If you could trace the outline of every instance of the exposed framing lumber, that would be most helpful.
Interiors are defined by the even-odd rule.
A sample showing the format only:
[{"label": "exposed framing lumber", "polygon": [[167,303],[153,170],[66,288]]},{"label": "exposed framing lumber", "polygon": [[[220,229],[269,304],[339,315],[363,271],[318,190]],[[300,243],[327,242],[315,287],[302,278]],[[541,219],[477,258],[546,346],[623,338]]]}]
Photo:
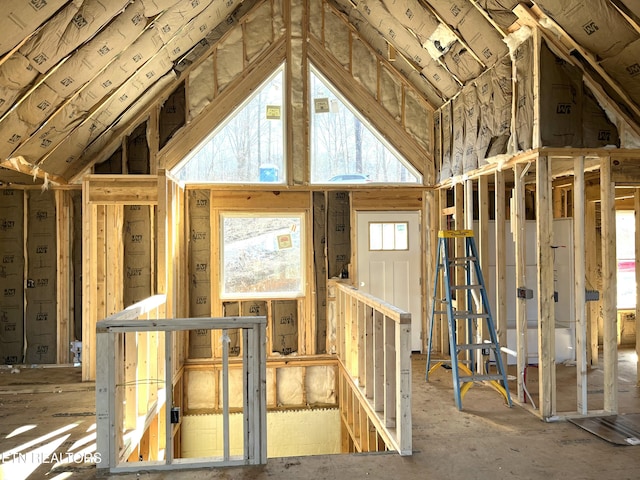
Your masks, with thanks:
[{"label": "exposed framing lumber", "polygon": [[541,80],[540,82],[541,73],[540,69],[541,65],[541,57],[542,39],[540,29],[533,29],[533,53],[532,51],[533,69],[532,73],[533,81],[533,114],[532,137],[532,148],[539,148],[543,146],[542,144],[540,123],[541,119],[541,99],[540,95],[541,91]]},{"label": "exposed framing lumber", "polygon": [[[411,188],[407,189],[400,187],[396,187],[392,189],[380,190],[354,190],[351,194],[351,205],[352,209],[361,211],[366,210],[373,211],[377,211],[381,210],[381,205],[384,205],[384,210],[422,210],[424,206],[429,206],[433,204],[423,199],[423,192],[424,191]],[[425,191],[424,195],[426,195],[431,191]]]},{"label": "exposed framing lumber", "polygon": [[601,205],[602,258],[602,268],[603,284],[602,288],[603,336],[604,399],[604,411],[614,414],[618,412],[618,390],[617,385],[618,377],[617,334],[617,276],[615,211],[614,184],[612,180],[612,173],[611,158],[602,158],[600,173]]},{"label": "exposed framing lumber", "polygon": [[[611,173],[611,180],[618,186],[640,186],[640,160],[637,158],[612,158]],[[616,198],[620,198],[619,197],[616,191]]]},{"label": "exposed framing lumber", "polygon": [[553,237],[553,217],[550,172],[551,157],[540,157],[536,163],[536,226],[537,248],[538,316],[539,407],[541,416],[545,419],[552,418],[556,412],[555,329],[554,290],[554,256],[552,247]]},{"label": "exposed framing lumber", "polygon": [[[459,183],[454,186],[454,229],[461,230],[465,228],[465,213],[467,206],[465,198],[465,184]],[[454,252],[455,258],[466,257],[465,241],[465,237],[459,237],[454,239]],[[460,265],[454,268],[454,285],[463,285],[466,281],[466,273],[464,265]],[[456,322],[456,337],[467,342],[467,322]],[[466,302],[467,296],[459,293],[456,297],[456,309],[460,311],[465,311],[467,307]],[[464,355],[470,355],[470,351],[465,351]],[[455,352],[449,352],[452,356],[458,354]],[[449,344],[448,335],[446,340]]]},{"label": "exposed framing lumber", "polygon": [[[462,228],[473,230],[474,226],[474,181],[470,179],[464,181],[464,227]],[[476,341],[475,336],[482,332],[477,332],[475,327],[472,322],[467,321],[463,327],[466,333],[466,337],[459,337],[465,339],[466,343],[471,343]],[[463,295],[459,295],[456,302],[465,302],[465,310],[471,311],[471,302],[478,303],[477,292],[471,292],[473,296]],[[470,351],[465,352],[466,358],[470,363],[474,359],[477,365],[468,364],[472,370],[478,366],[482,368],[481,362],[477,362],[481,359],[481,355],[475,355]],[[466,257],[466,238],[463,249],[456,257]],[[472,283],[476,283],[475,272],[472,272]],[[466,277],[466,270],[463,275]],[[459,284],[463,283],[458,280]]]},{"label": "exposed framing lumber", "polygon": [[[123,277],[123,267],[122,262],[117,260],[124,258],[123,228],[124,214],[122,205],[109,204],[104,206],[105,212],[105,238],[104,247],[108,261],[106,262],[104,271],[105,283],[106,315],[110,315],[124,308],[123,303],[122,281]],[[98,248],[103,247],[100,244]]]},{"label": "exposed framing lumber", "polygon": [[[640,260],[640,190],[636,190],[634,197],[635,227],[635,258]],[[636,344],[637,368],[636,385],[640,385],[640,319],[640,302],[636,301],[636,308],[635,316],[636,320]],[[640,262],[636,261],[635,266],[636,278],[640,279]],[[640,299],[640,282],[636,281],[636,299]]]},{"label": "exposed framing lumber", "polygon": [[305,295],[305,299],[298,302],[299,335],[300,353],[308,355],[315,354],[317,351],[316,347],[317,341],[317,320],[314,307],[315,291],[313,279],[314,265],[312,260],[314,255],[313,242],[313,209],[312,193],[307,195],[309,207],[304,210],[305,234],[305,244],[307,248],[304,252],[304,256],[305,260],[303,268],[305,269],[306,286],[304,287]]},{"label": "exposed framing lumber", "polygon": [[[599,64],[595,56],[586,50],[580,45],[536,5],[530,9],[521,2],[513,10],[519,19],[518,23],[528,25],[543,34],[545,39],[561,51],[566,57],[571,58],[570,51],[575,49],[609,86],[623,101],[625,106],[638,117],[640,117],[640,109],[628,96],[617,83]],[[608,106],[614,109],[621,119],[622,117],[636,133],[640,133],[640,128],[635,121],[631,119],[613,102],[608,102]],[[585,69],[577,61],[571,60],[572,64],[580,68],[585,76],[585,83],[591,88],[596,87],[599,93],[603,93],[603,90]],[[547,29],[541,27],[540,21],[544,19],[547,25],[552,25],[555,32],[547,34]]]},{"label": "exposed framing lumber", "polygon": [[156,205],[158,200],[158,177],[154,175],[111,176],[103,175],[87,175],[83,180],[83,270],[84,274],[83,291],[83,356],[85,360],[82,364],[83,380],[94,380],[96,373],[95,344],[96,340],[95,327],[97,321],[122,308],[122,294],[120,286],[122,277],[121,262],[112,260],[123,258],[122,232],[123,205]]},{"label": "exposed framing lumber", "polygon": [[[432,349],[439,351],[444,355],[450,355],[448,337],[448,328],[447,321],[444,315],[439,315],[439,322],[434,322],[435,330],[433,333],[434,337],[432,344]],[[437,191],[438,193],[438,205],[437,230],[446,230],[448,227],[447,223],[448,219],[445,211],[447,208],[447,191],[443,189]],[[440,282],[439,289],[437,293],[437,298],[441,299],[445,298],[443,282]],[[434,231],[434,246],[438,241],[436,237],[438,231]],[[435,282],[435,269],[434,275],[431,279],[431,282]],[[435,310],[438,310],[437,305]]]},{"label": "exposed framing lumber", "polygon": [[[168,266],[169,264],[168,251],[170,247],[170,220],[171,216],[170,207],[170,180],[166,177],[166,173],[163,169],[157,172],[157,206],[155,218],[156,254],[156,259],[157,271],[155,276],[156,282],[155,288],[157,293],[167,294],[168,276]],[[173,306],[173,302],[167,297],[167,303],[165,307],[165,311],[160,312],[162,316],[166,316],[166,310],[170,310]]]},{"label": "exposed framing lumber", "polygon": [[289,208],[308,209],[312,207],[308,192],[297,191],[293,192],[268,191],[258,192],[245,190],[217,192],[214,188],[211,191],[211,206],[217,209],[240,210],[291,209]]},{"label": "exposed framing lumber", "polygon": [[[422,320],[422,352],[427,352],[428,340],[428,332],[427,328],[429,315],[434,310],[433,305],[434,300],[430,286],[432,285],[435,279],[436,263],[435,255],[424,254],[422,277],[424,280],[422,283],[422,295],[425,300],[423,303]],[[423,207],[421,211],[422,219],[421,235],[424,240],[423,247],[423,252],[435,252],[437,247],[437,241],[435,235],[437,231],[437,216],[434,215],[437,211],[436,197],[438,193],[431,190],[423,193]],[[437,344],[432,342],[432,346]]]},{"label": "exposed framing lumber", "polygon": [[227,94],[217,96],[206,108],[202,113],[192,120],[190,124],[175,135],[159,153],[157,158],[158,168],[171,169],[180,161],[214,129],[226,118],[227,114],[231,112],[272,73],[284,62],[286,54],[285,42],[281,38],[274,46],[269,55],[257,62],[252,69],[245,71],[240,79],[225,90]]},{"label": "exposed framing lumber", "polygon": [[351,74],[339,65],[334,60],[315,39],[311,38],[309,42],[309,59],[320,71],[340,92],[347,100],[360,109],[360,113],[370,120],[373,126],[402,154],[423,177],[423,181],[426,182],[433,177],[433,162],[432,155],[419,145],[384,107],[374,99],[368,91],[358,83],[353,81]]},{"label": "exposed framing lumber", "polygon": [[587,334],[586,279],[585,217],[586,213],[585,204],[584,157],[576,157],[574,161],[573,208],[574,245],[573,249],[574,263],[574,309],[576,325],[576,364],[577,410],[578,414],[586,415],[588,410],[587,395]]},{"label": "exposed framing lumber", "polygon": [[156,205],[158,202],[158,177],[155,175],[86,175],[85,180],[90,186],[86,200],[91,204],[142,205]]},{"label": "exposed framing lumber", "polygon": [[[378,60],[378,76],[383,68],[387,68],[394,73],[394,77],[404,86],[403,90],[408,88],[414,91],[419,98],[424,99],[425,95],[421,93],[415,85],[409,80],[407,76],[399,72],[394,63],[398,57],[402,57],[408,66],[417,73],[421,75],[421,68],[410,58],[405,55],[392,44],[386,41],[387,51],[386,57],[376,49],[367,43],[363,42]],[[326,10],[330,10],[335,15],[341,18],[346,27],[353,33],[359,37],[357,29],[349,20],[345,14],[336,8],[331,0],[324,0],[322,4],[326,7],[323,11],[323,19],[322,17],[323,28],[321,42],[325,41],[324,29]],[[432,92],[432,94],[440,100],[440,106],[445,102],[438,90],[428,82],[426,83]],[[433,112],[436,110],[430,102],[424,101],[425,106]],[[380,99],[380,82],[378,77],[378,87],[376,94]],[[459,86],[461,83],[456,79],[455,81]],[[350,60],[352,66],[352,57]]]},{"label": "exposed framing lumber", "polygon": [[57,363],[62,364],[70,363],[70,351],[69,346],[73,330],[73,287],[72,280],[73,276],[72,253],[73,208],[69,192],[56,189],[55,193],[57,241],[57,270],[56,291],[57,303]]},{"label": "exposed framing lumber", "polygon": [[[70,182],[76,180],[87,168],[105,159],[104,152],[113,152],[117,146],[122,143],[123,137],[140,123],[144,117],[156,115],[159,109],[176,85],[187,78],[192,70],[197,67],[210,56],[214,55],[219,45],[237,25],[244,24],[251,14],[268,0],[256,0],[252,2],[244,2],[235,12],[237,16],[230,16],[227,23],[221,22],[227,28],[217,41],[188,66],[183,66],[193,59],[185,61],[185,57],[193,57],[193,52],[198,50],[198,44],[176,62],[181,69],[175,81],[162,86],[163,78],[149,88],[156,88],[160,93],[154,96],[154,101],[143,105],[141,100],[150,102],[143,94],[135,100],[132,110],[137,110],[121,128],[115,123],[110,124],[90,145],[102,145],[101,150],[98,154],[89,145],[75,163],[83,166],[66,171],[65,175]],[[128,78],[119,88],[120,92],[126,89],[132,78]],[[63,141],[47,154],[46,158],[65,142]],[[93,113],[105,102],[101,102],[92,108]],[[91,116],[84,118],[83,123],[89,121]],[[115,124],[115,133],[108,138],[107,137],[114,129]],[[152,57],[151,61],[159,55],[160,51]]]},{"label": "exposed framing lumber", "polygon": [[[340,404],[344,405],[347,396],[347,422],[353,424],[359,410],[364,410],[390,449],[394,449],[401,455],[412,455],[410,387],[410,377],[411,315],[368,294],[360,292],[342,283],[332,282],[336,289],[337,302],[347,305],[337,318],[338,330],[344,330],[344,342],[339,350],[340,373],[341,381]],[[365,338],[373,334],[373,339],[368,350],[361,352],[367,345]],[[354,424],[354,432],[357,436],[361,426]],[[353,391],[354,395],[349,401],[347,389]],[[363,373],[369,368],[375,368],[374,373]],[[371,315],[371,321],[365,321],[365,317]],[[367,383],[366,378],[371,378],[374,383]]]},{"label": "exposed framing lumber", "polygon": [[[488,176],[483,176],[478,179],[478,188],[477,192],[478,206],[478,247],[479,263],[484,279],[488,278],[489,268],[489,193]],[[489,333],[484,327],[486,322],[478,322],[478,336],[484,340],[489,338]],[[484,372],[484,359],[480,352],[477,356],[477,372]],[[477,298],[478,303],[481,304],[480,298]],[[495,326],[495,317],[493,317]],[[506,344],[499,344],[506,346]]]},{"label": "exposed framing lumber", "polygon": [[[515,245],[515,275],[516,289],[526,288],[526,226],[524,176],[526,172],[523,164],[517,164],[514,169],[514,187],[512,195],[513,210],[511,216],[511,227]],[[517,296],[515,305],[516,313],[516,345],[517,367],[517,389],[518,401],[523,403],[527,400],[526,395],[525,373],[528,365],[527,322],[526,299]]]},{"label": "exposed framing lumber", "polygon": [[18,161],[12,163],[9,159],[0,161],[0,166],[8,169],[14,171],[40,179],[40,180],[51,181],[57,184],[63,185],[67,183],[66,179],[60,176],[48,173],[40,169],[35,168],[35,165],[23,162],[18,159]]},{"label": "exposed framing lumber", "polygon": [[[245,317],[170,319],[150,318],[144,313],[149,309],[156,308],[165,301],[164,294],[145,299],[127,310],[119,312],[99,323],[96,329],[98,336],[100,360],[96,391],[105,393],[97,397],[96,403],[98,424],[97,441],[97,450],[101,455],[100,469],[109,469],[110,473],[139,471],[141,467],[148,470],[169,470],[218,466],[261,464],[266,463],[266,317]],[[225,423],[225,455],[223,461],[210,459],[206,462],[174,462],[174,441],[169,406],[173,406],[173,358],[171,354],[172,337],[171,332],[211,328],[220,329],[243,328],[243,348],[242,375],[244,379],[242,396],[245,415],[244,432],[244,454],[242,459],[231,458],[228,449],[228,424]],[[157,335],[163,331],[166,341],[157,345],[153,352],[163,361],[162,372],[152,372],[160,378],[164,377],[166,387],[163,398],[148,396],[140,390],[145,382],[137,385],[135,394],[142,400],[142,410],[138,411],[138,420],[145,419],[142,423],[138,422],[132,445],[123,445],[120,428],[122,417],[122,401],[116,400],[119,383],[117,376],[122,370],[122,353],[119,349],[123,335],[145,336]],[[147,429],[153,425],[153,418],[161,415],[165,417],[158,423],[164,425],[163,443],[166,447],[164,461],[157,463],[126,463],[126,459]],[[157,425],[152,431],[159,433]]]},{"label": "exposed framing lumber", "polygon": [[[505,176],[504,172],[496,170],[494,183],[495,207],[494,223],[495,229],[495,241],[494,252],[495,260],[496,310],[494,314],[498,340],[502,348],[507,346],[507,300],[506,293],[507,289],[506,272],[506,205]],[[501,352],[503,365],[506,367],[508,363],[507,353]]]},{"label": "exposed framing lumber", "polygon": [[[585,156],[585,173],[599,169],[600,158],[612,156],[616,159],[635,159],[640,158],[640,149],[618,149],[613,152],[609,149],[601,148],[569,148],[541,147],[522,152],[512,156],[508,160],[489,158],[488,163],[470,172],[465,173],[464,178],[477,178],[484,175],[492,174],[500,170],[506,170],[520,163],[527,163],[535,161],[540,155],[554,158],[554,163],[551,174],[553,178],[565,176],[572,174],[572,160],[577,156]],[[435,188],[449,188],[455,185],[460,178],[451,177],[435,184]]]},{"label": "exposed framing lumber", "polygon": [[[459,43],[465,47],[469,53],[481,66],[483,70],[487,70],[487,65],[473,50],[468,42],[460,35],[456,29],[452,28],[428,2],[424,0],[419,1],[419,3],[424,9],[436,18],[442,27],[446,28],[449,34],[455,37]],[[482,8],[479,8],[481,14],[484,12],[483,17],[488,18],[488,17]],[[446,70],[446,66],[438,58],[438,62],[442,64]],[[497,31],[503,36],[501,28]],[[455,76],[450,72],[452,76]]]},{"label": "exposed framing lumber", "polygon": [[[286,57],[289,61],[286,69],[284,86],[285,94],[285,111],[288,120],[285,124],[285,144],[287,172],[287,181],[289,185],[306,183],[309,175],[307,149],[300,149],[299,145],[309,145],[306,140],[295,142],[296,138],[304,139],[308,138],[307,118],[303,115],[306,111],[306,94],[308,90],[307,68],[307,44],[303,39],[308,38],[309,25],[308,20],[308,10],[309,6],[307,2],[294,2],[287,0],[283,2],[283,14],[286,25],[290,25],[285,34],[285,41]],[[300,52],[301,57],[299,63],[293,60],[293,51]]]},{"label": "exposed framing lumber", "polygon": [[[96,359],[95,344],[95,337],[92,333],[97,322],[97,294],[95,290],[97,281],[97,274],[96,269],[91,267],[99,260],[97,253],[97,206],[89,204],[87,200],[89,191],[89,184],[85,181],[83,185],[83,268],[84,276],[83,287],[83,336],[82,340],[84,361],[82,365],[82,379],[86,381],[95,379],[95,362],[90,359]],[[108,361],[107,356],[100,361]],[[113,352],[108,352],[111,357]]]},{"label": "exposed framing lumber", "polygon": [[[585,194],[586,198],[585,217],[585,241],[587,285],[590,289],[594,289],[598,287],[597,279],[600,271],[598,261],[601,252],[597,248],[597,239],[598,233],[596,229],[596,202],[589,199],[588,195]],[[587,314],[587,360],[591,368],[599,366],[598,325],[598,320],[601,309],[601,300],[589,302]]]}]

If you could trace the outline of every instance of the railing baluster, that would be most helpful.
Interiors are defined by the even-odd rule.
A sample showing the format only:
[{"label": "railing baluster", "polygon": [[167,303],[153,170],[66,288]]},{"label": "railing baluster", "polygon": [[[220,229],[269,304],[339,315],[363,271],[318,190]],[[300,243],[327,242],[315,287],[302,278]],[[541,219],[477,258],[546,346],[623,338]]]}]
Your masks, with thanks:
[{"label": "railing baluster", "polygon": [[[336,282],[330,287],[335,289],[335,324],[337,332],[336,348],[342,369],[346,374],[341,374],[341,409],[346,410],[345,420],[357,431],[368,434],[353,426],[353,411],[359,408],[364,410],[388,448],[397,450],[401,455],[412,455],[410,354],[411,315],[370,295],[362,293],[347,285]],[[367,446],[360,436],[354,442]],[[350,399],[359,403],[354,406]],[[342,392],[346,387],[351,391]]]}]

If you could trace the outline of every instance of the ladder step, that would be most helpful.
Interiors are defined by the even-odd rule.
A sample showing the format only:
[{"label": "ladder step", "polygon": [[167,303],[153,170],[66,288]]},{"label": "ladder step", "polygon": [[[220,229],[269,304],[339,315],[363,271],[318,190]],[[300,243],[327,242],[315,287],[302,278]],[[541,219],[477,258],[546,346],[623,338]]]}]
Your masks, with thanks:
[{"label": "ladder step", "polygon": [[472,313],[465,311],[457,311],[455,312],[454,313],[454,319],[488,319],[490,315],[486,314],[480,314]]},{"label": "ladder step", "polygon": [[451,286],[452,291],[453,290],[468,290],[477,289],[479,290],[483,288],[483,286],[479,284],[471,284],[469,285],[457,285]]},{"label": "ladder step", "polygon": [[478,374],[479,375],[471,375],[459,376],[459,383],[463,383],[475,381],[483,381],[498,380],[502,380],[503,376],[500,374],[486,374],[482,375]]},{"label": "ladder step", "polygon": [[463,257],[455,257],[451,259],[451,262],[456,262],[460,261],[465,262],[473,261],[477,261],[477,257],[473,256],[465,256]]},{"label": "ladder step", "polygon": [[[508,386],[506,382],[506,370],[499,355],[500,347],[490,311],[477,250],[471,229],[461,231],[442,231],[438,233],[437,267],[436,271],[430,327],[432,331],[437,315],[446,315],[448,320],[449,340],[456,339],[457,320],[487,320],[482,326],[487,328],[491,341],[468,337],[469,343],[465,343],[452,345],[451,359],[446,367],[452,370],[453,375],[457,380],[454,384],[454,396],[458,410],[462,409],[462,383],[499,380],[505,381],[502,392],[510,407],[512,404]],[[496,373],[472,373],[477,360],[492,352],[495,357]],[[465,237],[465,250],[457,252],[463,255],[450,259],[447,239]],[[437,299],[439,282],[443,280],[441,277],[445,278],[442,286],[446,291],[446,297],[452,304],[448,304],[447,299]],[[460,310],[455,309],[457,299],[460,300],[465,293],[474,297],[470,304],[462,301]],[[431,339],[430,337],[427,358],[427,381],[431,368]],[[464,279],[451,275],[451,268],[457,268],[457,271],[466,273]],[[482,309],[473,307],[479,302],[478,296],[482,296]],[[461,368],[467,375],[458,375]],[[459,298],[455,299],[457,291],[460,291]],[[466,351],[469,355],[458,355]],[[461,285],[451,285],[452,281]],[[472,323],[479,327],[478,321]],[[475,271],[475,276],[469,275]]]},{"label": "ladder step", "polygon": [[494,351],[497,347],[496,344],[492,343],[481,343],[477,344],[460,344],[456,346],[456,347],[458,351],[469,350],[479,350],[487,348],[488,349],[494,349]]}]

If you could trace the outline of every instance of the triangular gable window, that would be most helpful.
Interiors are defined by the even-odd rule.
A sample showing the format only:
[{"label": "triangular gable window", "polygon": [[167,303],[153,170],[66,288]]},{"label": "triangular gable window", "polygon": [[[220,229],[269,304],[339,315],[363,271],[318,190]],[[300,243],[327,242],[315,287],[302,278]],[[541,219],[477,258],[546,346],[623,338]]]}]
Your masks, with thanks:
[{"label": "triangular gable window", "polygon": [[423,181],[421,175],[389,144],[383,138],[315,68],[311,67],[310,80],[311,103],[310,107],[311,117],[311,183],[321,184],[387,183],[419,184]]},{"label": "triangular gable window", "polygon": [[285,183],[283,93],[284,65],[271,75],[260,87],[196,148],[175,167],[173,173],[178,179],[188,183],[201,182],[224,183]]}]

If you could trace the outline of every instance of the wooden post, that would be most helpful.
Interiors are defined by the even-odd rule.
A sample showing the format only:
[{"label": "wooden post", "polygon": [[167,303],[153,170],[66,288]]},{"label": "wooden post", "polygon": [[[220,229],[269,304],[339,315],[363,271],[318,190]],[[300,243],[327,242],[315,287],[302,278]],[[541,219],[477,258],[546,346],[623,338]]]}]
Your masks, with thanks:
[{"label": "wooden post", "polygon": [[[467,179],[464,183],[464,228],[472,230],[474,226],[473,210],[474,212],[474,195],[473,180]],[[466,321],[466,334],[464,342],[469,343],[474,343],[478,340],[475,337],[478,333],[471,320]],[[471,362],[475,363],[481,355],[477,355],[469,350],[466,354],[468,365],[472,370],[476,371],[476,365],[472,365]],[[463,301],[465,304],[465,310],[471,310],[471,305],[466,304],[466,302],[472,302],[477,303],[477,295],[470,301],[468,295],[464,294],[457,298],[458,302]],[[465,239],[463,250],[455,256],[463,257],[467,256],[466,251],[466,241]],[[475,272],[472,272],[472,283],[476,283]],[[458,284],[463,284],[467,281],[462,281],[458,276]],[[466,271],[462,274],[466,276]],[[478,293],[471,291],[472,294]]]},{"label": "wooden post", "polygon": [[[478,180],[478,247],[479,263],[484,279],[488,279],[489,267],[489,199],[488,176],[481,176]],[[478,337],[484,340],[488,338],[488,332],[483,328],[484,322],[478,322]],[[477,372],[484,372],[484,358],[479,352],[477,356]]]},{"label": "wooden post", "polygon": [[[526,223],[524,191],[524,181],[523,176],[525,172],[523,164],[517,164],[514,169],[515,184],[513,194],[513,211],[511,217],[511,226],[515,244],[515,275],[516,289],[526,288]],[[525,379],[525,371],[528,363],[527,328],[526,298],[516,296],[516,341],[517,363],[517,395],[520,402],[526,402],[525,394],[526,390]]]},{"label": "wooden post", "polygon": [[[596,212],[596,202],[588,198],[586,199],[585,224],[586,269],[588,285],[589,289],[597,289],[599,285],[598,277],[599,273],[599,263],[600,251],[597,247]],[[587,313],[588,320],[587,325],[587,359],[591,368],[597,367],[599,363],[598,326],[598,322],[601,300],[589,302]]]},{"label": "wooden post", "polygon": [[56,284],[57,292],[57,364],[70,363],[70,342],[73,329],[72,322],[73,318],[71,305],[73,296],[71,259],[72,237],[71,233],[72,209],[69,192],[65,190],[55,190],[57,241],[57,280]]},{"label": "wooden post", "polygon": [[[97,425],[96,446],[96,451],[102,459],[96,466],[99,471],[115,466],[117,462],[117,428],[113,425],[117,424],[116,415],[116,341],[114,333],[101,332],[97,337],[96,343],[100,344],[96,350],[99,357],[97,362],[99,373],[96,380],[96,421]],[[83,361],[83,375],[85,363]]]},{"label": "wooden post", "polygon": [[[164,422],[160,421],[164,428],[164,435],[160,435],[165,442],[163,446],[161,441],[161,447],[164,446],[165,452],[165,460],[167,464],[173,463],[174,456],[181,456],[181,451],[174,451],[173,432],[173,425],[171,421],[171,412],[174,405],[174,400],[176,406],[180,406],[180,399],[173,399],[173,378],[174,362],[175,358],[172,354],[175,340],[171,331],[164,331],[165,363],[164,373],[165,389],[165,401]],[[178,435],[181,433],[178,430]]]},{"label": "wooden post", "polygon": [[[454,188],[454,221],[455,229],[459,230],[465,228],[465,206],[464,185],[460,184],[456,184]],[[465,283],[466,270],[463,266],[455,267],[453,274],[454,284],[461,285]],[[460,341],[467,341],[467,332],[466,323],[461,321],[456,323],[456,338]],[[461,237],[454,240],[455,244],[454,257],[461,257],[465,256],[465,238]],[[458,310],[466,310],[466,296],[460,291],[456,296],[456,305]],[[450,352],[451,356],[456,353]]]},{"label": "wooden post", "polygon": [[[507,288],[506,273],[506,218],[505,177],[503,171],[495,171],[495,217],[495,267],[496,271],[495,275],[495,298],[496,310],[494,313],[498,339],[501,347],[507,347],[507,299],[506,292]],[[506,369],[509,361],[506,353],[502,353],[502,363]]]},{"label": "wooden post", "polygon": [[586,261],[585,238],[585,193],[584,170],[584,156],[579,156],[574,159],[573,219],[574,225],[574,300],[576,327],[576,364],[577,412],[582,415],[586,415],[588,410],[587,395],[587,332],[586,299]]},{"label": "wooden post", "polygon": [[89,183],[86,179],[83,183],[83,299],[82,358],[82,377],[83,381],[95,380],[96,353],[95,348],[95,327],[97,320],[97,306],[99,302],[97,286],[97,276],[98,248],[97,244],[98,230],[97,206],[89,203]]},{"label": "wooden post", "polygon": [[[433,306],[433,292],[432,287],[435,283],[436,259],[434,254],[438,245],[436,236],[438,227],[437,222],[437,218],[438,206],[436,202],[436,194],[431,190],[423,193],[423,217],[422,236],[425,240],[423,250],[425,258],[424,262],[423,277],[424,278],[422,292],[426,307],[423,315],[422,330],[422,351],[426,353],[428,338],[428,322]],[[437,349],[436,334],[431,345],[433,349]],[[434,335],[436,329],[434,324]]]},{"label": "wooden post", "polygon": [[533,114],[532,137],[532,148],[536,149],[542,146],[540,123],[541,119],[540,77],[541,76],[540,65],[542,42],[542,36],[539,28],[533,28],[533,67],[532,71],[533,83]]},{"label": "wooden post", "polygon": [[640,250],[640,191],[636,188],[634,195],[635,227],[635,256],[636,260],[635,264],[636,286],[636,310],[635,314],[636,338],[637,376],[637,385],[640,385],[640,321],[638,320],[640,317]]},{"label": "wooden post", "polygon": [[412,420],[410,396],[411,388],[411,361],[410,357],[411,345],[411,327],[410,323],[405,323],[395,322],[395,379],[396,385],[395,400],[397,443],[400,447],[399,455],[411,455],[412,451]]},{"label": "wooden post", "polygon": [[553,213],[553,218],[561,218],[565,216],[564,213],[565,212],[563,198],[563,190],[560,188],[554,188],[552,191]]},{"label": "wooden post", "polygon": [[[438,340],[439,350],[443,356],[450,354],[449,350],[448,333],[448,326],[447,321],[444,315],[440,315],[440,322],[436,323],[436,331],[434,334],[435,339]],[[447,206],[447,194],[446,190],[439,190],[439,205],[440,209],[439,220],[439,230],[445,230],[448,228],[446,215],[442,214],[442,212]],[[443,281],[440,281],[439,285],[438,298],[444,298],[444,288]]]},{"label": "wooden post", "polygon": [[113,314],[123,309],[123,293],[124,257],[123,228],[124,210],[122,205],[105,205],[100,207],[106,210],[105,225],[105,241],[106,255],[109,260],[105,265],[105,279],[106,315],[97,317],[100,321],[104,316]]},{"label": "wooden post", "polygon": [[[299,309],[303,311],[299,318],[305,318],[310,320],[301,323],[302,327],[299,332],[299,336],[304,336],[303,349],[300,353],[309,355],[317,353],[317,342],[318,326],[314,305],[316,289],[313,282],[306,282],[305,290],[308,301],[299,302]],[[307,258],[313,259],[313,220],[312,209],[306,208],[303,220],[306,243],[309,247],[306,253]],[[306,278],[314,278],[313,261],[306,261]],[[309,205],[313,205],[311,192],[309,195]]]},{"label": "wooden post", "polygon": [[604,404],[604,410],[612,414],[617,413],[618,405],[617,378],[618,374],[617,347],[617,299],[616,274],[617,268],[616,255],[615,206],[614,185],[611,178],[611,157],[605,157],[601,159],[600,180],[602,249],[603,301],[602,308],[604,325],[603,330]]},{"label": "wooden post", "polygon": [[[156,274],[155,293],[167,294],[167,265],[168,257],[167,253],[169,244],[168,239],[168,222],[169,212],[168,203],[169,199],[168,186],[168,179],[163,169],[158,172],[158,201],[155,220],[156,253],[156,263],[157,269]],[[162,306],[162,310],[158,312],[160,317],[166,318],[166,313],[167,309],[172,307],[173,303],[168,300],[169,305],[165,304]],[[154,211],[151,207],[151,215]]]},{"label": "wooden post", "polygon": [[539,157],[536,163],[536,234],[537,238],[538,322],[539,395],[540,409],[541,416],[546,419],[552,417],[555,413],[555,329],[554,294],[554,256],[552,247],[553,235],[553,216],[551,192],[551,159],[547,157]]}]

